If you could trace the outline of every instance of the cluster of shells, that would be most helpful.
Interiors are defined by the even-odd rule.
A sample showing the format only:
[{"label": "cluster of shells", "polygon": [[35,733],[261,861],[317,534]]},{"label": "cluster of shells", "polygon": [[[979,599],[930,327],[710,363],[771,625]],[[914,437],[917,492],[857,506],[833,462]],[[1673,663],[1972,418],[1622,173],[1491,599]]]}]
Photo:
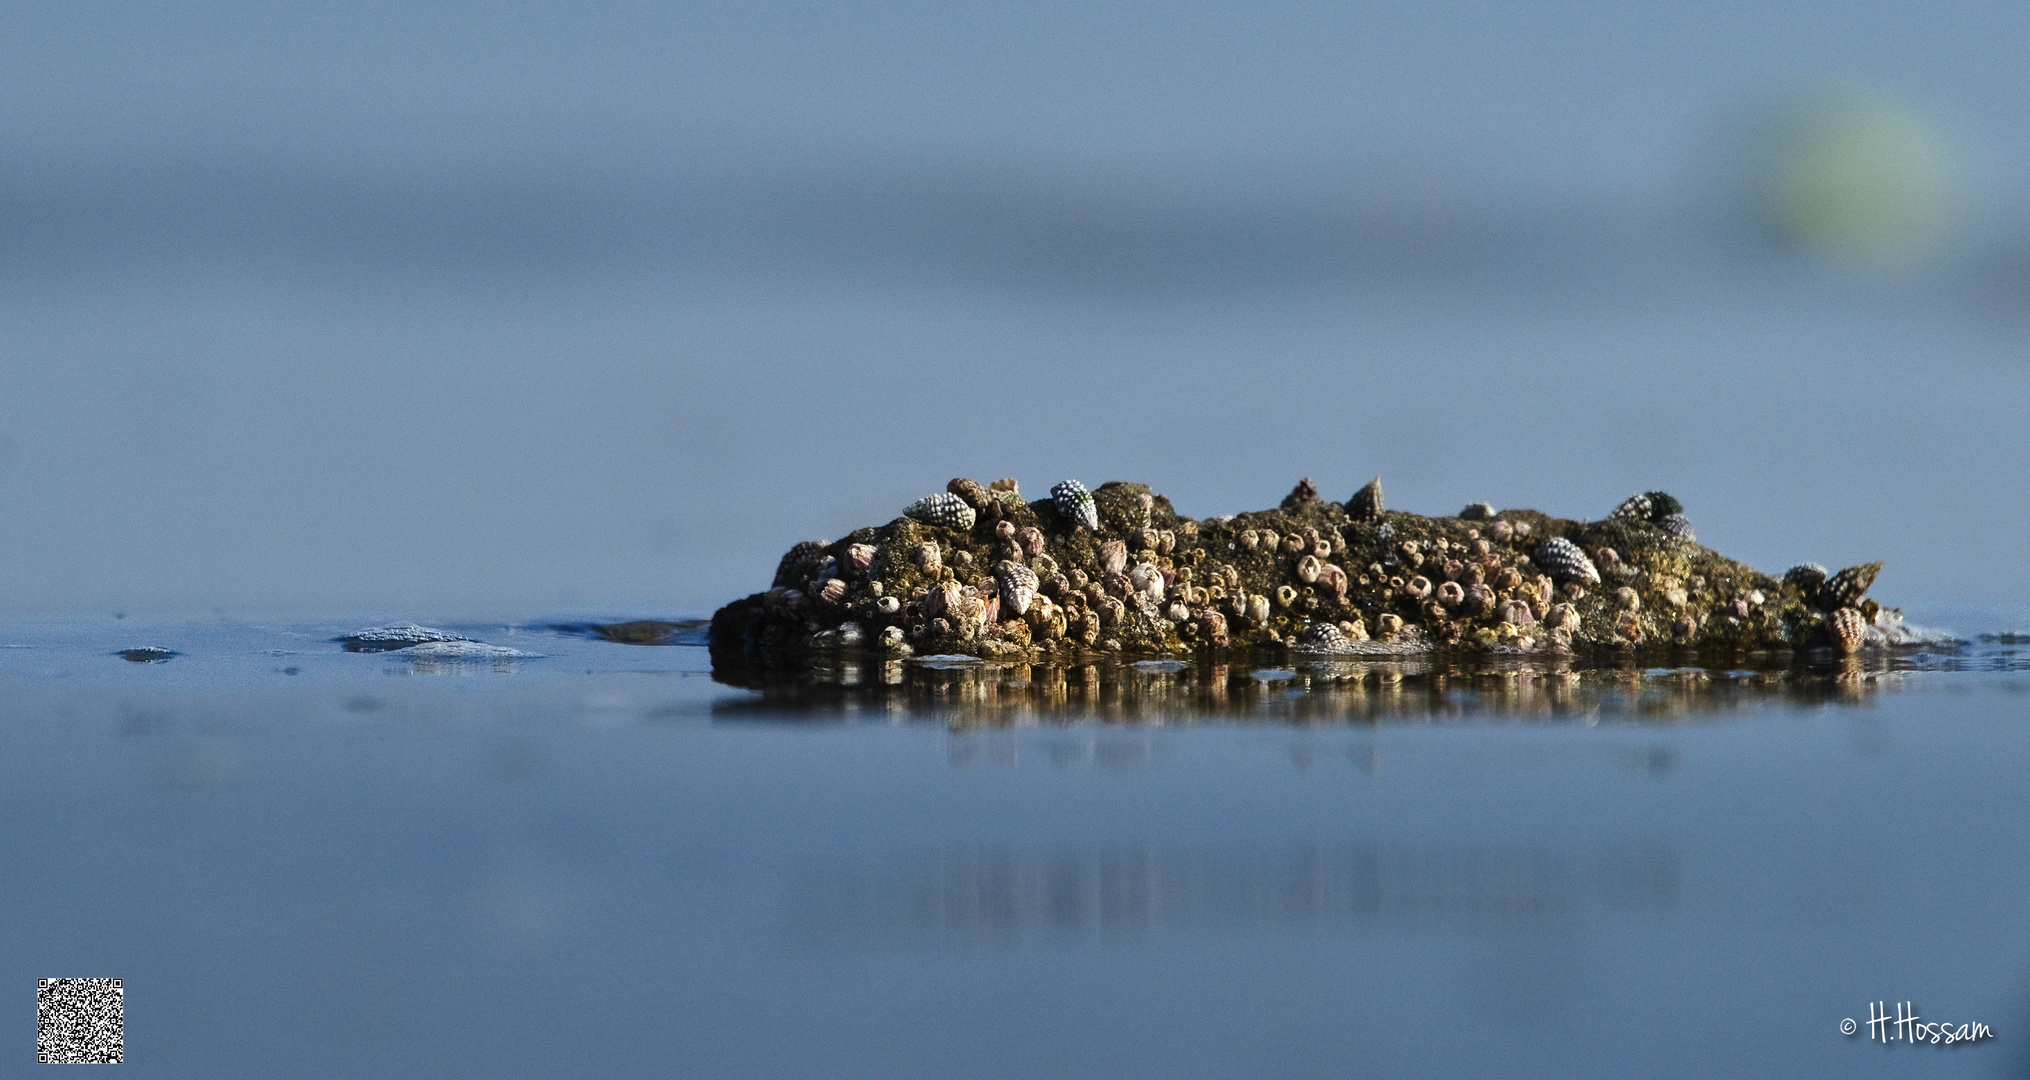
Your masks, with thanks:
[{"label": "cluster of shells", "polygon": [[749,651],[796,647],[874,649],[893,656],[948,654],[995,657],[1051,653],[1161,653],[1195,649],[1268,648],[1324,653],[1389,653],[1453,647],[1519,652],[1662,645],[1759,649],[1829,645],[1850,651],[1865,645],[1879,609],[1861,599],[1880,564],[1816,576],[1802,567],[1779,580],[1699,547],[1676,499],[1657,491],[1629,498],[1598,524],[1475,503],[1454,515],[1432,517],[1386,509],[1378,477],[1341,503],[1323,499],[1308,477],[1272,510],[1199,520],[1178,515],[1168,500],[1137,484],[1109,483],[1092,492],[1073,479],[1054,484],[1047,498],[1027,502],[1012,478],[985,484],[961,477],[909,506],[893,521],[832,542],[807,541],[782,556],[772,589],[723,608],[713,626],[715,647],[735,641]]}]

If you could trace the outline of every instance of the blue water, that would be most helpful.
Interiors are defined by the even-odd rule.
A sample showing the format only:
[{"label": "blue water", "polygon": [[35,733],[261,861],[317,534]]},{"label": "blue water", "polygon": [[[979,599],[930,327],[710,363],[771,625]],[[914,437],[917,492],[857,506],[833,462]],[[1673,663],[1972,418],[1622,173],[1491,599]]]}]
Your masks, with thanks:
[{"label": "blue water", "polygon": [[[717,681],[704,648],[623,646],[538,624],[452,627],[542,658],[451,664],[345,651],[330,639],[354,624],[142,623],[104,618],[0,627],[0,801],[5,966],[18,977],[124,978],[127,1064],[144,1076],[625,1075],[901,1077],[2015,1075],[2030,1022],[2030,931],[2018,917],[2030,870],[2020,811],[2030,787],[2030,674],[2012,643],[1770,672],[1229,669],[1225,703],[1208,698],[1209,664],[1062,675],[1044,668],[911,672],[892,685],[876,665],[762,692]],[[1996,1038],[1956,1049],[1867,1042],[1869,1002],[1913,1000],[1927,1020],[1988,1023]],[[141,644],[182,654],[155,664],[112,655]]]}]

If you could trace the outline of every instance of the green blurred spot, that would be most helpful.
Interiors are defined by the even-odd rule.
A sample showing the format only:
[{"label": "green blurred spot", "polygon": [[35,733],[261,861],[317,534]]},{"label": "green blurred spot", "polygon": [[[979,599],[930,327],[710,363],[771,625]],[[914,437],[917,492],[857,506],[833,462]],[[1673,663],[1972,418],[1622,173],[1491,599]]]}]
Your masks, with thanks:
[{"label": "green blurred spot", "polygon": [[1782,234],[1829,261],[1863,269],[1894,270],[1919,263],[1938,249],[1951,226],[1954,180],[1945,141],[1916,113],[1873,94],[1847,91],[1816,95],[1793,106],[1780,119],[1767,146],[1765,189],[1769,211]]}]

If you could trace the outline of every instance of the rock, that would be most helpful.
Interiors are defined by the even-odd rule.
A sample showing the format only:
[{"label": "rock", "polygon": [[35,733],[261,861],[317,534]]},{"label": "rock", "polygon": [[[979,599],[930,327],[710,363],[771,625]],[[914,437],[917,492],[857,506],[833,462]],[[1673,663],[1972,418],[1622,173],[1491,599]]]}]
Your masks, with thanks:
[{"label": "rock", "polygon": [[[1284,649],[1303,641],[1310,626],[1377,627],[1374,650],[1514,649],[1530,612],[1563,650],[1672,649],[1777,650],[1824,645],[1828,608],[1849,606],[1872,583],[1874,563],[1829,578],[1793,571],[1788,583],[1683,539],[1662,522],[1684,509],[1662,491],[1633,497],[1606,519],[1589,523],[1525,509],[1475,517],[1382,511],[1378,479],[1344,503],[1312,497],[1304,484],[1276,508],[1193,521],[1143,485],[1115,481],[1090,492],[1094,515],[1067,481],[1046,500],[1024,504],[1011,480],[990,486],[995,515],[917,513],[858,531],[821,548],[803,544],[781,562],[790,579],[721,608],[712,621],[714,661],[787,666],[805,665],[811,648],[847,648],[836,628],[847,617],[864,628],[863,647],[875,651],[897,627],[916,654],[988,656],[1001,661],[1121,653],[1145,655],[1216,649]],[[963,591],[1001,599],[987,622],[957,617],[940,602]],[[829,604],[815,604],[869,546],[883,553]],[[402,634],[444,633],[408,627],[377,629],[359,645],[395,649]],[[1022,599],[1047,605],[1024,634]],[[1035,575],[1011,573],[1022,557],[1050,572]]]}]

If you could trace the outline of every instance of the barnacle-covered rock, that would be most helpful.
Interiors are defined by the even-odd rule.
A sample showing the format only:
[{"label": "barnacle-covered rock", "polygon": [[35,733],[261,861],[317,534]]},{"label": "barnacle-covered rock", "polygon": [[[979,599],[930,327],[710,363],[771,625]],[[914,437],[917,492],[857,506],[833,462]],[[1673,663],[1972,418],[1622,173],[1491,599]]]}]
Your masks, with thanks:
[{"label": "barnacle-covered rock", "polygon": [[1384,509],[1383,491],[1380,479],[1378,475],[1353,494],[1345,505],[1348,517],[1355,522],[1375,522],[1381,519]]},{"label": "barnacle-covered rock", "polygon": [[1067,479],[1051,487],[1051,495],[1056,511],[1067,521],[1091,531],[1096,531],[1101,527],[1096,504],[1090,492],[1077,480]]},{"label": "barnacle-covered rock", "polygon": [[1864,597],[1879,567],[1871,564],[1833,575],[1809,566],[1780,581],[1679,537],[1671,520],[1682,508],[1663,492],[1644,492],[1622,513],[1592,523],[1516,508],[1474,519],[1381,510],[1378,480],[1344,503],[1301,497],[1268,509],[1194,521],[1144,485],[1115,482],[1091,490],[1092,518],[1059,505],[1069,481],[1038,502],[1023,503],[1012,480],[987,486],[954,480],[950,490],[917,503],[903,516],[832,542],[800,544],[781,560],[771,588],[721,608],[711,630],[715,657],[743,663],[798,664],[809,650],[847,648],[844,620],[862,626],[862,648],[886,650],[898,630],[916,655],[960,653],[1002,660],[1074,659],[1086,651],[1154,655],[1211,647],[1278,650],[1303,644],[1308,627],[1329,626],[1355,645],[1372,628],[1377,650],[1553,647],[1562,651],[1671,648],[1778,651],[1838,641],[1831,613],[1855,608],[1871,641],[1878,605]]},{"label": "barnacle-covered rock", "polygon": [[1578,545],[1562,537],[1553,537],[1540,544],[1532,556],[1535,565],[1558,582],[1597,582],[1601,580],[1598,570]]},{"label": "barnacle-covered rock", "polygon": [[904,516],[932,525],[963,531],[971,529],[977,520],[976,511],[959,496],[946,492],[926,496],[904,509]]}]

